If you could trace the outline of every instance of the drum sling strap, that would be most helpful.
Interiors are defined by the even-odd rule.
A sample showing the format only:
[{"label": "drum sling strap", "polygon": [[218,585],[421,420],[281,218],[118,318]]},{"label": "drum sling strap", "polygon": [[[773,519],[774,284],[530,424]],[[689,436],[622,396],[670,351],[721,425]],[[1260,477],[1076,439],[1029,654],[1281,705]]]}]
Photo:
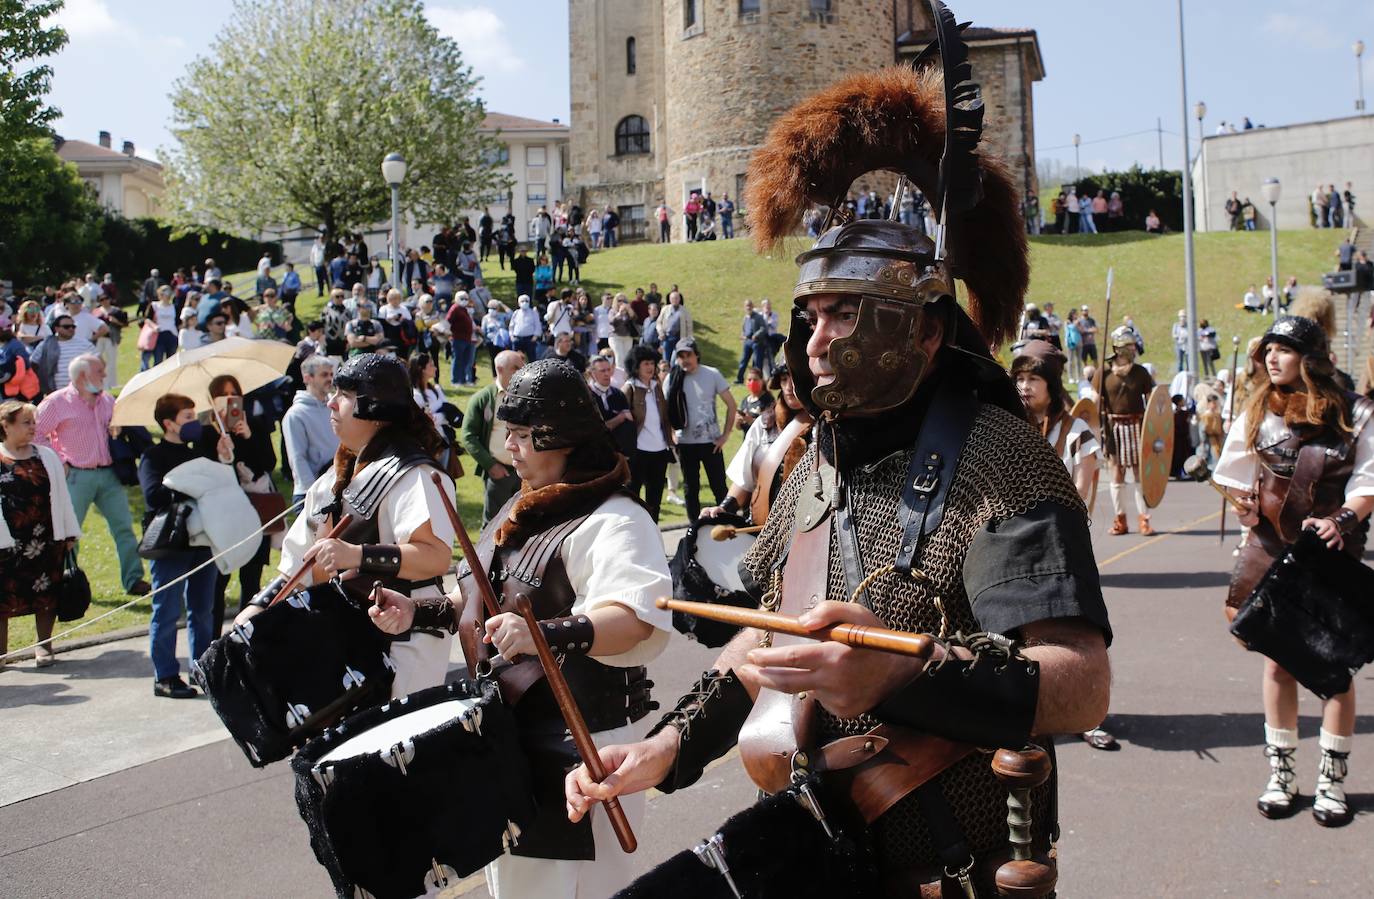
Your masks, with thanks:
[{"label": "drum sling strap", "polygon": [[[947,381],[941,385],[920,428],[903,487],[899,515],[902,537],[891,567],[894,574],[920,577],[919,563],[925,539],[940,526],[950,487],[980,405],[975,395]],[[973,861],[968,844],[937,775],[915,789],[918,806],[943,863],[950,872],[967,871]],[[839,544],[848,590],[856,602],[873,609],[866,590],[859,590],[866,578],[858,529],[852,518],[847,483],[837,514]]]}]

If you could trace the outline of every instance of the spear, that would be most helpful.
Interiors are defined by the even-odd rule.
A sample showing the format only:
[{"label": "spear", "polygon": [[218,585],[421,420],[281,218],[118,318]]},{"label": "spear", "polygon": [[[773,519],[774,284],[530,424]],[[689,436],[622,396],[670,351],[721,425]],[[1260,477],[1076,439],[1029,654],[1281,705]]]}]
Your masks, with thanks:
[{"label": "spear", "polygon": [[[1107,332],[1106,346],[1101,340],[1098,341],[1100,349],[1094,388],[1098,395],[1099,421],[1099,432],[1102,438],[1104,453],[1107,458],[1115,458],[1116,452],[1114,435],[1110,426],[1107,394],[1105,387],[1105,375],[1110,343],[1112,291],[1114,270],[1109,266],[1106,282],[1105,317]],[[1102,332],[1100,327],[1096,337],[1101,338]]]},{"label": "spear", "polygon": [[[1233,355],[1229,385],[1228,407],[1226,417],[1227,433],[1234,422],[1233,418],[1235,399],[1238,388],[1238,365],[1239,339],[1238,335],[1233,335]],[[1225,538],[1227,509],[1228,503],[1224,497],[1222,502],[1219,532],[1219,544],[1224,544]]]}]

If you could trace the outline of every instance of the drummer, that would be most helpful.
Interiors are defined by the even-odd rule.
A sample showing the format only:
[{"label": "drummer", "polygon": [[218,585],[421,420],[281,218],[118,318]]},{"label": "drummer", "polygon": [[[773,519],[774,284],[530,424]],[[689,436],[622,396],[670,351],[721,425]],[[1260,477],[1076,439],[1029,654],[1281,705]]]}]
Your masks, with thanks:
[{"label": "drummer", "polygon": [[[554,653],[562,655],[562,671],[598,746],[638,739],[647,731],[650,687],[644,665],[662,653],[672,629],[671,614],[654,607],[655,598],[672,593],[660,535],[647,511],[625,489],[630,479],[628,462],[615,448],[591,392],[577,371],[554,358],[527,365],[512,377],[495,415],[507,425],[506,446],[523,488],[484,529],[478,551],[506,608],[517,593],[527,594]],[[540,680],[517,700],[501,679],[505,699],[515,705],[523,742],[529,751],[540,816],[521,833],[518,845],[486,868],[487,884],[495,899],[609,896],[630,882],[634,870],[602,814],[575,825],[566,820],[562,777],[578,760],[546,681]],[[461,578],[460,591],[439,602],[388,595],[384,608],[369,610],[380,629],[395,635],[420,626],[457,630],[462,608],[473,614],[480,601],[469,577]],[[515,664],[497,676],[539,663],[524,618],[506,611],[486,620],[484,640]],[[642,793],[622,803],[633,829],[639,829],[646,808]]]},{"label": "drummer", "polygon": [[[350,358],[337,371],[328,405],[331,427],[341,442],[333,465],[307,491],[302,512],[286,535],[277,578],[257,595],[235,621],[240,625],[267,606],[311,548],[319,545],[313,566],[302,582],[303,588],[339,576],[348,594],[363,602],[376,580],[416,598],[443,598],[441,579],[451,566],[455,534],[430,473],[440,469],[434,458],[442,443],[430,417],[414,401],[406,366],[394,357],[368,353]],[[396,698],[445,682],[452,639],[448,630],[429,629],[392,644],[389,652],[396,668],[391,697]],[[353,522],[338,539],[322,539],[344,512],[353,515]],[[444,489],[452,501],[454,485],[445,478]]]},{"label": "drummer", "polygon": [[[714,518],[724,514],[752,517],[755,524],[762,524],[774,496],[804,452],[810,437],[810,417],[797,397],[787,367],[784,363],[776,367],[767,388],[777,394],[773,408],[763,410],[749,427],[742,444],[727,468],[730,485],[726,498],[720,505],[703,508],[701,518]],[[774,447],[785,432],[788,436],[787,444]],[[758,489],[761,482],[767,486],[762,490]]]}]

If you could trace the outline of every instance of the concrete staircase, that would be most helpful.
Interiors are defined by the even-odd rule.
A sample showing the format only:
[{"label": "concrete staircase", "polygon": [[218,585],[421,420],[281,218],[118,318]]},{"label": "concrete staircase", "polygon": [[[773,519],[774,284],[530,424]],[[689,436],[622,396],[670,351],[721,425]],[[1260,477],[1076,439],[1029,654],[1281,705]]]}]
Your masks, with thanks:
[{"label": "concrete staircase", "polygon": [[[1371,345],[1370,311],[1374,296],[1367,292],[1362,295],[1334,295],[1337,329],[1334,348],[1338,355],[1339,365],[1355,379],[1358,385],[1363,373],[1365,361],[1373,348]],[[1352,243],[1374,259],[1374,229],[1357,219],[1352,231]]]}]

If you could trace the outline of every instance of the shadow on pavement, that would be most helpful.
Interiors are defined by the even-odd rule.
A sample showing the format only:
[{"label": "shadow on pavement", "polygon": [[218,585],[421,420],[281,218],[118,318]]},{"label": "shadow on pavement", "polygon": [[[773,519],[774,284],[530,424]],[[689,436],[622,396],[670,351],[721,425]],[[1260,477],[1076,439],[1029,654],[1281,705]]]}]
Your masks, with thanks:
[{"label": "shadow on pavement", "polygon": [[152,670],[148,655],[144,652],[126,649],[112,649],[88,658],[75,658],[67,654],[59,654],[57,664],[50,668],[35,673],[47,674],[73,680],[146,678],[152,680]]},{"label": "shadow on pavement", "polygon": [[87,702],[90,697],[70,692],[71,688],[61,682],[14,686],[0,686],[0,708],[16,708],[33,705],[54,706],[72,705]]},{"label": "shadow on pavement", "polygon": [[[1250,713],[1186,714],[1178,715],[1128,714],[1110,713],[1103,726],[1123,742],[1134,746],[1157,751],[1192,751],[1200,757],[1210,758],[1210,750],[1254,746],[1258,752],[1262,742],[1264,718],[1262,712]],[[1299,717],[1299,731],[1304,736],[1315,735],[1320,727],[1320,717],[1313,715]],[[1355,733],[1374,733],[1374,715],[1361,715],[1356,718]]]},{"label": "shadow on pavement", "polygon": [[1137,572],[1103,573],[1099,576],[1103,588],[1111,587],[1129,589],[1174,589],[1227,587],[1230,582],[1230,571],[1173,572],[1162,571],[1158,572]]}]

